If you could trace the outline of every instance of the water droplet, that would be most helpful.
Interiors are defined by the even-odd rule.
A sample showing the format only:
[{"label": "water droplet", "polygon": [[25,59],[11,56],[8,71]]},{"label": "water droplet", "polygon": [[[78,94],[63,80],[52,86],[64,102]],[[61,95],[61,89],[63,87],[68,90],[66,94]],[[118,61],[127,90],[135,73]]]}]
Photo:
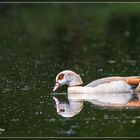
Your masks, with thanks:
[{"label": "water droplet", "polygon": [[130,34],[130,32],[129,31],[125,31],[124,34],[125,36],[129,36]]},{"label": "water droplet", "polygon": [[35,111],[35,115],[38,115],[40,113],[36,112]]},{"label": "water droplet", "polygon": [[136,122],[136,120],[131,120],[130,122],[133,124],[137,123]]}]

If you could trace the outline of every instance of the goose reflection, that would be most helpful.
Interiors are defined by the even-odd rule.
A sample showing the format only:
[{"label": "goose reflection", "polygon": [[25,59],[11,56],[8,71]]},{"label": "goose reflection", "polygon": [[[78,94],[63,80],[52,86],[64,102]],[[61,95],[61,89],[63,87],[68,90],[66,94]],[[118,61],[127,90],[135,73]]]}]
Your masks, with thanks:
[{"label": "goose reflection", "polygon": [[54,101],[55,101],[57,113],[62,116],[65,117],[70,118],[68,117],[73,117],[78,114],[79,114],[80,110],[81,111],[83,107],[83,101],[75,101],[69,100],[69,102],[68,103],[60,102],[57,98],[53,96]]},{"label": "goose reflection", "polygon": [[53,96],[54,101],[55,99],[56,109],[58,114],[64,117],[73,117],[78,114],[79,114],[83,107],[84,102],[89,102],[95,106],[102,107],[110,107],[115,109],[115,108],[119,107],[123,108],[127,108],[128,110],[128,107],[133,108],[140,107],[140,93],[133,92],[131,93],[104,93],[92,94],[78,93],[68,93],[68,103],[60,102],[57,98]]},{"label": "goose reflection", "polygon": [[78,101],[87,101],[95,105],[102,106],[126,106],[133,102],[134,107],[136,102],[136,105],[138,105],[138,102],[140,107],[140,93],[137,93],[132,90],[133,91],[121,93],[120,92],[118,93],[96,93],[92,94],[78,93],[79,94],[72,93],[68,93],[68,98],[69,100]]},{"label": "goose reflection", "polygon": [[[103,94],[105,95],[100,94],[95,98],[92,100],[87,100],[91,103],[97,106],[109,107],[113,108],[118,107],[124,108],[124,107],[128,108],[126,107],[140,107],[140,103],[139,99],[138,94],[134,93],[129,94],[131,93],[109,93],[107,94]],[[103,96],[102,97],[102,98],[99,97]]]},{"label": "goose reflection", "polygon": [[123,107],[121,108],[126,107],[131,107],[135,108],[136,107],[140,107],[140,92],[134,92],[132,89],[130,92],[114,93],[102,93],[86,94],[79,93],[79,94],[70,93],[70,95],[68,92],[68,98],[69,100],[78,101],[86,101],[91,103],[97,106],[102,107]]}]

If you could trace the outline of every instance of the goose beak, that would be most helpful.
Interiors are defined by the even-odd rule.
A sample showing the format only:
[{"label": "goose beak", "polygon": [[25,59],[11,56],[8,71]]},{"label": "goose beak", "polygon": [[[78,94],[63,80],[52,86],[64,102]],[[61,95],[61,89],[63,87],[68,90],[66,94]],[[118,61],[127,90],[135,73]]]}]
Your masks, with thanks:
[{"label": "goose beak", "polygon": [[55,87],[54,85],[53,91],[55,91],[62,85],[60,83],[56,82]]}]

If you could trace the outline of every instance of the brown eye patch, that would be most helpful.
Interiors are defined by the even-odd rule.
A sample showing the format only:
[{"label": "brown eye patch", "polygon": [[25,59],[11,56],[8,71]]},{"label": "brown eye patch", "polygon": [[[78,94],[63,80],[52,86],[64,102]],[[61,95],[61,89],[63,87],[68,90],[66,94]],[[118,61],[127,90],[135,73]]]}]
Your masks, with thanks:
[{"label": "brown eye patch", "polygon": [[58,78],[58,80],[63,80],[64,78],[64,74],[60,74]]}]

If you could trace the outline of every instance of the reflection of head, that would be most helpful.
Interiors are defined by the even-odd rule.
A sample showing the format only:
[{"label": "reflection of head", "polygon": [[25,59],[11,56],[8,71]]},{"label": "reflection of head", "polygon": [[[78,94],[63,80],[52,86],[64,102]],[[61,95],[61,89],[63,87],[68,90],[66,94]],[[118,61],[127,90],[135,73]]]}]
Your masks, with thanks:
[{"label": "reflection of head", "polygon": [[83,106],[83,102],[77,101],[78,102],[74,101],[70,101],[69,103],[62,103],[55,97],[52,98],[55,100],[57,113],[60,115],[64,117],[72,117],[78,114],[80,114],[78,113],[82,110]]}]

